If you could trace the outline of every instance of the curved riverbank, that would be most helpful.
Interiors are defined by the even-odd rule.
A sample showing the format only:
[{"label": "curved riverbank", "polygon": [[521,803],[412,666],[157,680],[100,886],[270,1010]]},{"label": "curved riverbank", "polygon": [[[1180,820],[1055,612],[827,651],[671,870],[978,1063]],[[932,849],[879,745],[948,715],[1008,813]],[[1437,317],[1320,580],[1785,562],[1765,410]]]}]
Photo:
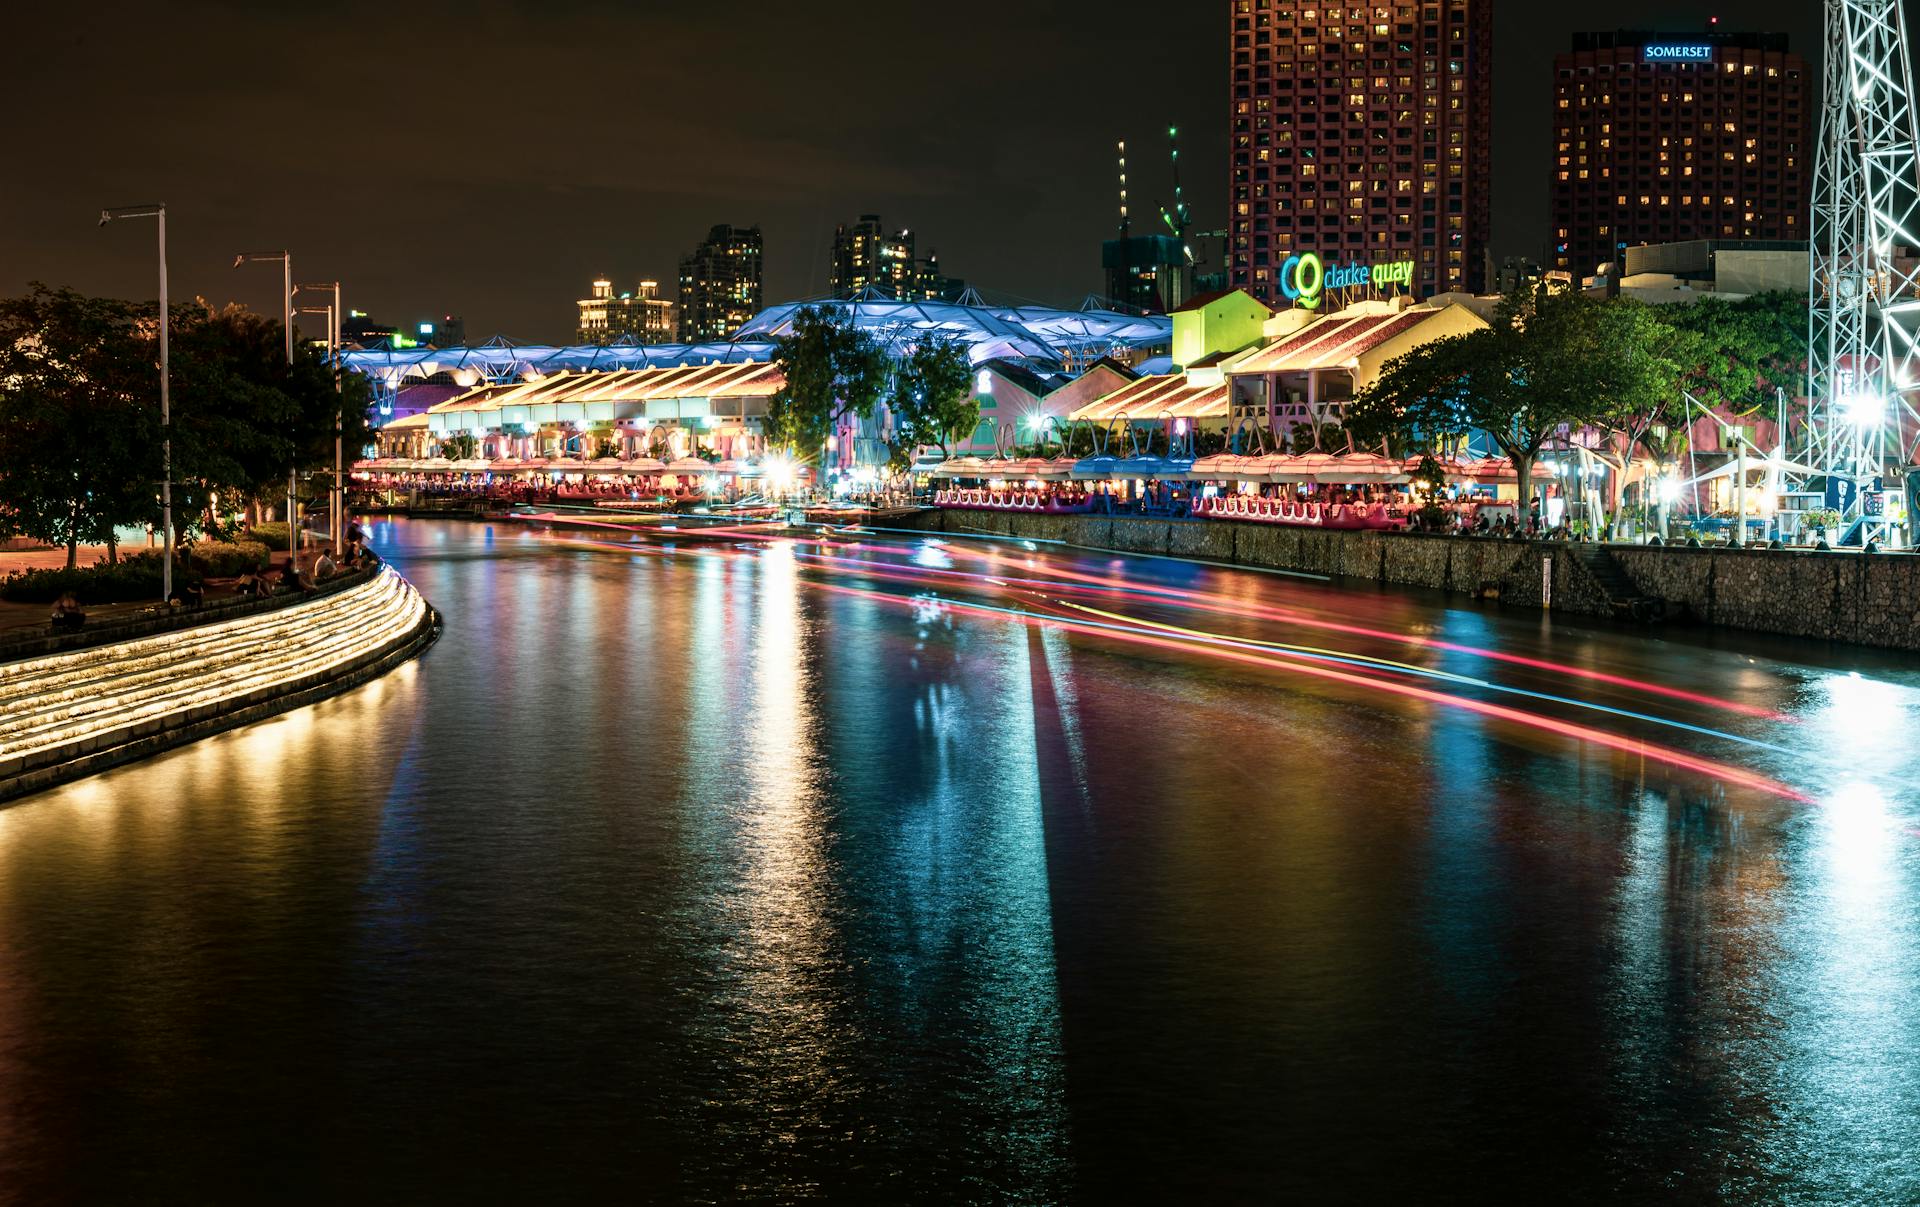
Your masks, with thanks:
[{"label": "curved riverbank", "polygon": [[385,567],[341,580],[314,596],[229,603],[188,614],[154,616],[66,635],[31,639],[58,650],[0,664],[0,803],[313,702],[373,679],[421,652],[438,633],[439,616],[397,572]]}]

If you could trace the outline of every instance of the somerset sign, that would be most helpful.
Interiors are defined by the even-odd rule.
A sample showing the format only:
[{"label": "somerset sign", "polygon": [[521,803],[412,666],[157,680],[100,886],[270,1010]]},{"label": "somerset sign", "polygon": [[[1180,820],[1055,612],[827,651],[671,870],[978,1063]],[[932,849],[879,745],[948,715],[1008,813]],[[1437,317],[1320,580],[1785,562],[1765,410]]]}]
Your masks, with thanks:
[{"label": "somerset sign", "polygon": [[1714,60],[1714,47],[1710,44],[1674,43],[1649,43],[1643,46],[1643,63],[1654,63],[1711,64]]}]

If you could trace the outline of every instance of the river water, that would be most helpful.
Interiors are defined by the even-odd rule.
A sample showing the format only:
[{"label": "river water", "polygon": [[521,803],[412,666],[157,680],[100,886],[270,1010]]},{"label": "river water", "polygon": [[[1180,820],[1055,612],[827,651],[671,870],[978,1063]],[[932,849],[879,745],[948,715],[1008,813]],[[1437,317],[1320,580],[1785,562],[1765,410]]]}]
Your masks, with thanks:
[{"label": "river water", "polygon": [[359,691],[0,810],[0,1201],[541,1200],[930,1202],[1325,1201],[1918,1202],[1920,1188],[1920,677],[1911,660],[1809,644],[1594,628],[1431,596],[1080,551],[948,541],[636,545],[620,533],[393,521],[373,539],[446,616],[446,634],[422,659]]}]

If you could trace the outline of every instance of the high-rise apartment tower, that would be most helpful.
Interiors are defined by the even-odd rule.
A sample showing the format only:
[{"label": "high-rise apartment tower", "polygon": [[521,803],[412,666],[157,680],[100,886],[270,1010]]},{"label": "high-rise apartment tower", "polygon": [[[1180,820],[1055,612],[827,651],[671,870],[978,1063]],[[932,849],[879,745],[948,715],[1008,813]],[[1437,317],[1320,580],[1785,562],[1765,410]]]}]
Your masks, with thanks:
[{"label": "high-rise apartment tower", "polygon": [[1590,275],[1628,246],[1694,240],[1805,240],[1811,170],[1813,109],[1807,65],[1780,34],[1738,33],[1675,34],[1623,31],[1574,35],[1572,51],[1556,55],[1553,100],[1554,157],[1551,172],[1552,265],[1580,276]]},{"label": "high-rise apartment tower", "polygon": [[726,340],[762,309],[763,286],[762,281],[763,245],[760,227],[738,227],[723,224],[712,227],[705,241],[681,260],[679,268],[679,338],[684,344]]},{"label": "high-rise apartment tower", "polygon": [[1303,259],[1314,255],[1327,270],[1360,266],[1411,264],[1410,270],[1384,275],[1418,296],[1485,288],[1485,250],[1490,232],[1492,3],[1482,0],[1323,5],[1309,0],[1231,0],[1231,164],[1228,262],[1229,282],[1274,305],[1285,306],[1298,291]]}]

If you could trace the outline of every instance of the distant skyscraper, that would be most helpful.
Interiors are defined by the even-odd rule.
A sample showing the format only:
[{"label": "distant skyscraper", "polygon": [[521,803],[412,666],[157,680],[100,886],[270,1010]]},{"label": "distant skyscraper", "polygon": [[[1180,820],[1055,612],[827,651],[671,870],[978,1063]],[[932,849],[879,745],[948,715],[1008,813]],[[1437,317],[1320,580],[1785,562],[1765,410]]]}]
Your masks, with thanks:
[{"label": "distant skyscraper", "polygon": [[1799,55],[1788,52],[1786,35],[1750,33],[1663,34],[1621,31],[1574,35],[1572,51],[1555,56],[1554,120],[1555,154],[1551,184],[1554,267],[1583,277],[1603,263],[1619,259],[1620,246],[1702,239],[1805,240],[1811,167],[1813,114],[1807,66]]},{"label": "distant skyscraper", "polygon": [[727,340],[762,308],[762,235],[759,226],[739,227],[724,224],[712,227],[705,241],[679,262],[679,341],[689,343]]},{"label": "distant skyscraper", "polygon": [[1273,304],[1285,306],[1306,253],[1316,254],[1324,266],[1412,261],[1411,290],[1418,297],[1455,289],[1483,290],[1490,221],[1492,0],[1447,0],[1317,8],[1286,0],[1233,0],[1231,62],[1232,148],[1229,282]]},{"label": "distant skyscraper", "polygon": [[382,346],[393,347],[403,338],[399,327],[377,322],[364,312],[350,309],[347,316],[339,323],[342,341],[366,348]]},{"label": "distant skyscraper", "polygon": [[466,337],[463,317],[445,314],[439,320],[425,320],[417,324],[417,339],[420,344],[441,348],[464,346]]},{"label": "distant skyscraper", "polygon": [[905,228],[888,236],[879,215],[867,214],[851,225],[841,224],[836,229],[830,264],[830,289],[834,297],[848,297],[873,286],[892,299],[904,301],[954,300],[966,289],[965,282],[942,275],[937,252],[929,252],[924,259],[916,257],[913,233]]},{"label": "distant skyscraper", "polygon": [[1131,310],[1164,313],[1177,309],[1187,301],[1191,290],[1191,272],[1181,241],[1169,235],[1130,235],[1102,242],[1102,256],[1107,298]]},{"label": "distant skyscraper", "polygon": [[601,277],[592,283],[591,297],[577,301],[578,313],[577,337],[581,343],[608,344],[624,339],[643,344],[668,343],[675,338],[674,303],[659,296],[658,282],[651,280],[640,281],[637,293],[613,294],[611,281]]}]

